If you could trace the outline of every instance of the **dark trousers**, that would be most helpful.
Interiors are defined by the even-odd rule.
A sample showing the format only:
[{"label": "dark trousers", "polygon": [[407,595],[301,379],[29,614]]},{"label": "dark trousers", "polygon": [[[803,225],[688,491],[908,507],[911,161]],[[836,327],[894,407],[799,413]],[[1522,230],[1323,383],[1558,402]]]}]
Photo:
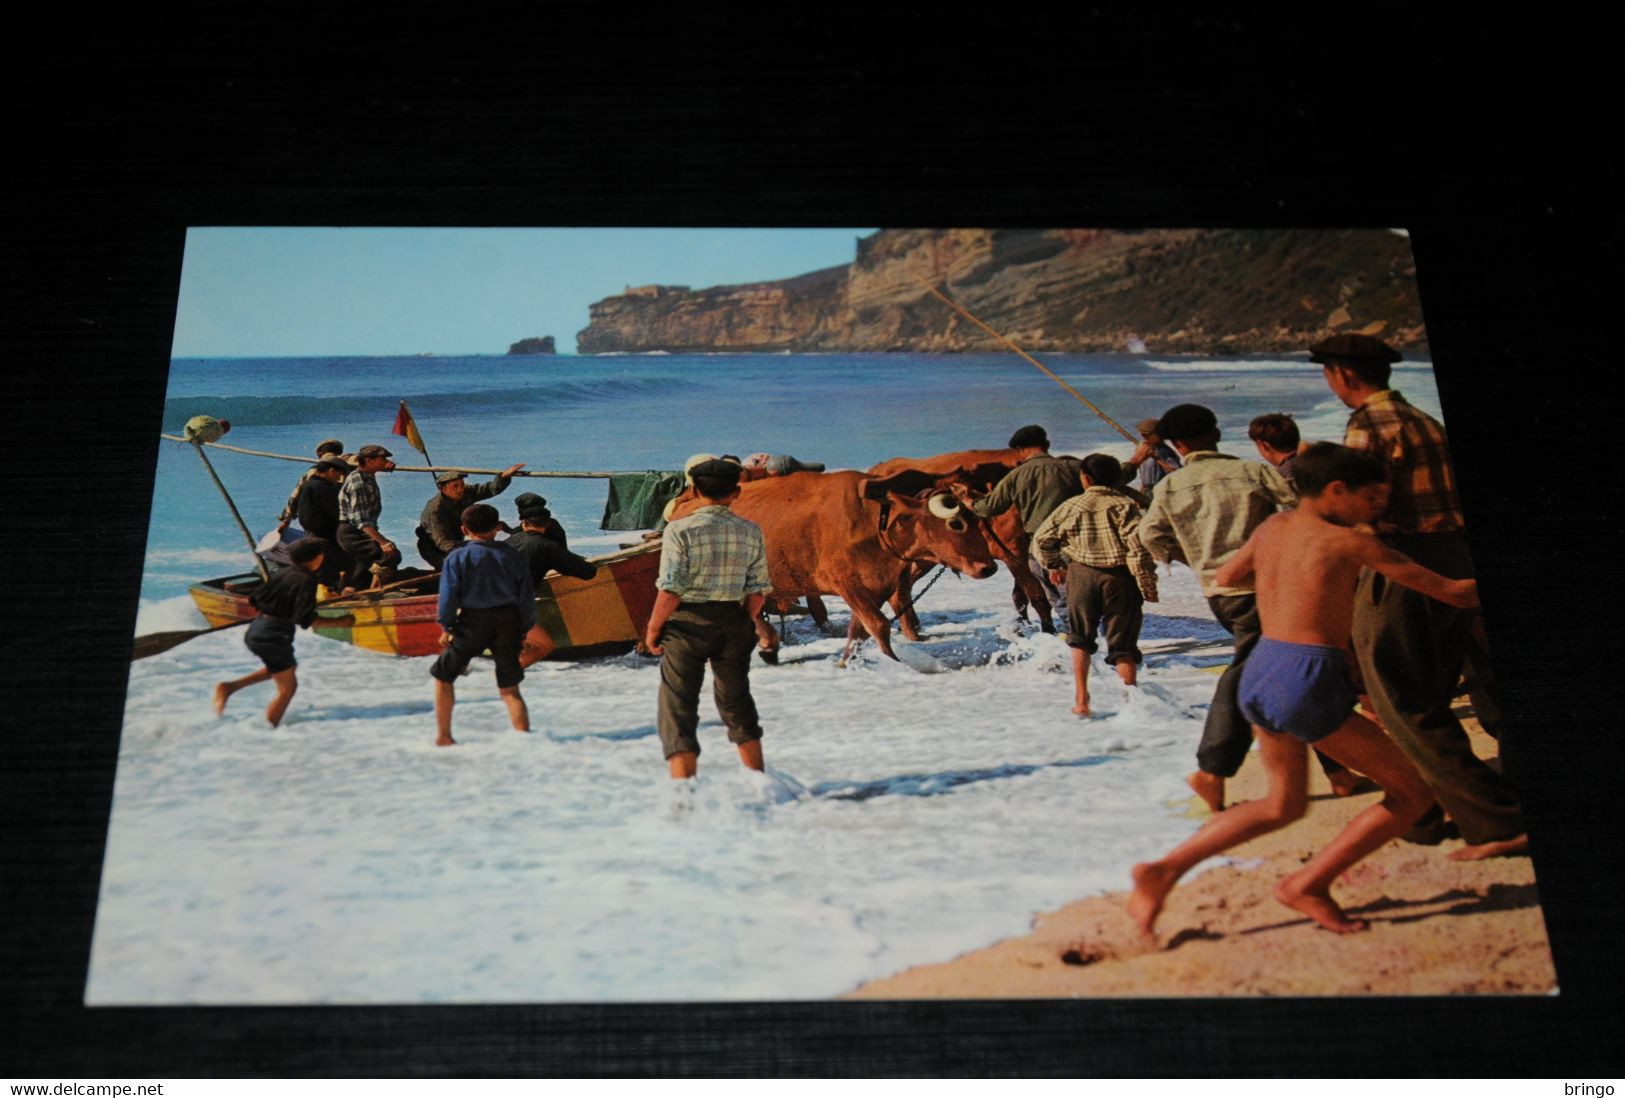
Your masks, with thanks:
[{"label": "dark trousers", "polygon": [[1240,768],[1252,743],[1252,727],[1239,707],[1238,694],[1243,665],[1262,635],[1254,594],[1220,595],[1207,597],[1207,602],[1216,620],[1234,639],[1234,654],[1230,664],[1219,678],[1205,723],[1197,754],[1198,767],[1205,773],[1224,778],[1233,777]]},{"label": "dark trousers", "polygon": [[696,732],[699,720],[698,703],[706,666],[711,666],[715,704],[727,727],[729,741],[739,744],[762,738],[757,709],[749,689],[748,671],[757,636],[744,609],[739,603],[684,603],[669,617],[662,634],[661,682],[656,723],[666,759],[677,753],[700,753]]},{"label": "dark trousers", "polygon": [[[1355,651],[1368,692],[1390,736],[1407,753],[1468,843],[1489,842],[1521,834],[1525,829],[1520,803],[1509,781],[1473,753],[1467,733],[1450,708],[1463,676],[1480,721],[1492,735],[1499,735],[1500,718],[1480,615],[1440,603],[1365,569],[1358,584],[1353,628]],[[1465,578],[1473,574],[1464,538],[1445,535],[1394,539],[1394,548],[1450,578]]]},{"label": "dark trousers", "polygon": [[1098,650],[1095,634],[1103,629],[1107,644],[1106,662],[1111,665],[1126,660],[1138,665],[1143,661],[1138,642],[1143,622],[1143,596],[1132,573],[1125,565],[1104,569],[1072,561],[1067,570],[1068,615],[1066,619],[1066,644],[1092,654]]},{"label": "dark trousers", "polygon": [[370,566],[376,563],[389,567],[399,566],[402,558],[398,547],[386,553],[374,540],[358,527],[342,522],[336,529],[337,540],[351,562],[349,581],[353,587],[366,587],[371,581]]},{"label": "dark trousers", "polygon": [[1049,572],[1036,557],[1029,556],[1028,561],[1029,570],[1038,580],[1049,600],[1053,622],[1058,630],[1064,630],[1064,624],[1067,620],[1068,611],[1066,585],[1064,581],[1059,585],[1052,583],[1049,576]]}]

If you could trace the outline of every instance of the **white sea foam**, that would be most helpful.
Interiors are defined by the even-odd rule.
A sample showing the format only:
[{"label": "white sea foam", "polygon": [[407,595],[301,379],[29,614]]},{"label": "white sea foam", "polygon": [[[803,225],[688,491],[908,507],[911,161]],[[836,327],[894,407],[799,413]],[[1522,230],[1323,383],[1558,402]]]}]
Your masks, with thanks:
[{"label": "white sea foam", "polygon": [[135,630],[137,636],[148,633],[176,630],[203,628],[208,624],[189,596],[178,596],[172,598],[157,600],[141,599],[138,609]]},{"label": "white sea foam", "polygon": [[[1057,639],[1014,627],[1007,579],[942,581],[922,600],[927,636],[918,646],[951,670],[927,676],[879,656],[871,641],[844,669],[836,665],[843,641],[792,617],[780,667],[756,666],[752,682],[766,729],[767,777],[740,768],[706,694],[702,706],[702,774],[691,791],[670,788],[654,730],[657,663],[636,656],[533,668],[524,685],[536,734],[512,733],[485,662],[459,682],[455,749],[435,749],[428,660],[395,660],[302,633],[298,640],[300,691],[281,729],[265,725],[266,685],[237,694],[221,721],[208,708],[213,684],[259,666],[235,632],[206,636],[134,665],[87,996],[89,1003],[336,1003],[817,998],[839,994],[862,981],[1024,932],[1035,912],[1126,882],[1126,867],[1173,844],[1193,826],[1176,810],[1214,677],[1200,668],[1226,657],[1191,574],[1182,568],[1163,580],[1164,602],[1149,607],[1143,688],[1131,694],[1098,661],[1092,671],[1097,720],[1072,717],[1067,649]],[[143,625],[170,625],[184,607],[169,599],[143,607]]]},{"label": "white sea foam", "polygon": [[254,556],[245,545],[235,550],[224,550],[216,548],[150,549],[146,557],[148,569],[167,568],[193,565],[250,568],[254,566]]}]

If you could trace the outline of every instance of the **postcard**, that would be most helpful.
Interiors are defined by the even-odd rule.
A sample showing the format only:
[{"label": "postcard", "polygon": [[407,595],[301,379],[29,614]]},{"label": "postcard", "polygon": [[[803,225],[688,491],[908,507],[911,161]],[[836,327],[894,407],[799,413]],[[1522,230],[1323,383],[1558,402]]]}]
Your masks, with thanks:
[{"label": "postcard", "polygon": [[1498,707],[1409,241],[1402,229],[881,229],[838,230],[206,228],[187,236],[129,687],[85,1001],[89,1006],[822,1001],[845,999],[1554,994],[1557,988],[1515,786],[1497,760]]}]

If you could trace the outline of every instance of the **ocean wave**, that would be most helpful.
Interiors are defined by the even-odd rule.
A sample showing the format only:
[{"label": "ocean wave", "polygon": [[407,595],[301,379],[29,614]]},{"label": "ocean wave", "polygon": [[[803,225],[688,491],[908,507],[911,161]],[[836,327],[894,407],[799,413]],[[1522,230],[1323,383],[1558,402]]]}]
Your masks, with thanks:
[{"label": "ocean wave", "polygon": [[529,408],[552,409],[558,406],[666,398],[705,388],[701,382],[677,377],[615,377],[576,381],[560,380],[532,386],[404,394],[321,396],[299,394],[277,395],[201,395],[169,398],[165,404],[164,429],[175,434],[193,415],[206,414],[230,421],[235,426],[272,426],[313,423],[335,424],[394,420],[399,401],[405,399],[419,423],[437,418],[522,412]]}]

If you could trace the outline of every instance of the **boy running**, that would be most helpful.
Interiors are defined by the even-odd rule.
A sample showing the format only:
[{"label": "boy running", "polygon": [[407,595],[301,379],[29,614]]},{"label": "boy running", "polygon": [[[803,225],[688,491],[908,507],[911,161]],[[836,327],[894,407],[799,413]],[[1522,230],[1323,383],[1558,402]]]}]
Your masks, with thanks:
[{"label": "boy running", "polygon": [[273,679],[277,691],[266,709],[266,717],[273,729],[279,725],[297,689],[294,650],[295,626],[308,628],[315,617],[317,579],[315,575],[323,566],[327,544],[320,537],[308,536],[293,543],[288,550],[292,566],[278,572],[248,598],[259,613],[248,625],[244,645],[264,662],[264,668],[239,679],[216,684],[212,703],[217,715],[223,716],[229,698],[242,688]]},{"label": "boy running", "polygon": [[1348,918],[1329,893],[1337,875],[1411,826],[1432,804],[1432,793],[1403,752],[1354,709],[1356,698],[1349,671],[1354,588],[1363,566],[1448,605],[1466,608],[1477,606],[1476,581],[1448,579],[1418,564],[1355,525],[1373,521],[1386,506],[1388,487],[1385,470],[1368,456],[1329,442],[1305,450],[1294,469],[1301,501],[1297,510],[1269,517],[1217,574],[1221,584],[1255,583],[1263,635],[1243,670],[1239,692],[1240,707],[1254,727],[1270,786],[1265,798],[1228,808],[1159,861],[1135,865],[1128,912],[1149,936],[1166,897],[1181,876],[1203,860],[1299,819],[1306,810],[1307,744],[1378,782],[1384,799],[1358,814],[1326,848],[1275,887],[1276,899],[1339,934],[1365,930],[1366,922]]}]

